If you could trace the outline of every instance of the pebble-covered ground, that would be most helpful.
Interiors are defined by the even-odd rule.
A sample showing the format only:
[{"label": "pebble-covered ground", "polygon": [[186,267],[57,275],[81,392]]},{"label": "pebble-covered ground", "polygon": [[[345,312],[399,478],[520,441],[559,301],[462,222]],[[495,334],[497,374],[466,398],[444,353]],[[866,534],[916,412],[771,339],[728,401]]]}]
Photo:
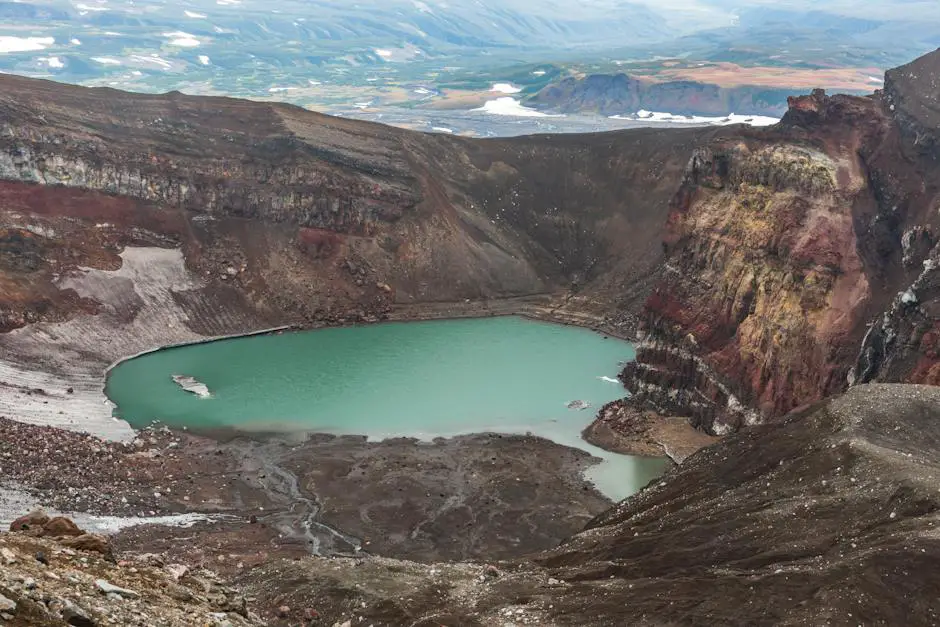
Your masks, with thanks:
[{"label": "pebble-covered ground", "polygon": [[46,627],[69,625],[80,627],[189,627],[196,625],[215,627],[238,627],[263,624],[259,618],[248,611],[246,598],[232,588],[222,584],[220,578],[213,572],[170,563],[156,555],[141,555],[115,561],[105,538],[84,534],[67,519],[58,518],[41,525],[31,523],[26,531],[0,534],[0,624],[13,626],[42,625]]}]

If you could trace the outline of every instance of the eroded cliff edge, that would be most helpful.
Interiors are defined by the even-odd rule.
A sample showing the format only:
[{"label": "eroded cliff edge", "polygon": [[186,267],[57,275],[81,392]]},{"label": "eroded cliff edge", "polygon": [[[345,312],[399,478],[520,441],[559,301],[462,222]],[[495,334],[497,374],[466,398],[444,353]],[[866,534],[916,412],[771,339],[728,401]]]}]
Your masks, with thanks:
[{"label": "eroded cliff edge", "polygon": [[671,197],[694,148],[709,136],[734,136],[735,130],[694,129],[480,141],[426,134],[321,115],[292,106],[177,94],[142,95],[4,76],[0,78],[0,387],[0,415],[123,437],[129,432],[112,421],[101,390],[103,370],[112,362],[159,346],[286,325],[310,326],[441,315],[529,312],[630,333],[663,254],[659,241]]},{"label": "eroded cliff edge", "polygon": [[668,218],[664,242],[666,271],[645,305],[637,362],[626,367],[622,377],[639,405],[690,417],[694,424],[717,436],[777,416],[860,383],[879,380],[939,384],[936,301],[940,191],[940,156],[937,151],[940,51],[888,73],[885,90],[867,98],[815,94],[791,99],[789,111],[779,125],[767,131],[744,133],[738,139],[712,141],[697,149],[688,166]]}]

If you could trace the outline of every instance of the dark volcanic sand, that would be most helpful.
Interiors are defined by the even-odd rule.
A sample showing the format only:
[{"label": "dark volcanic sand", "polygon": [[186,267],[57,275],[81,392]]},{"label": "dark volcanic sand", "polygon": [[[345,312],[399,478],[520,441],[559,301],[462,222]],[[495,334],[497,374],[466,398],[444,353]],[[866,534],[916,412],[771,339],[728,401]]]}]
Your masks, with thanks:
[{"label": "dark volcanic sand", "polygon": [[167,551],[186,563],[212,562],[220,570],[247,568],[271,556],[301,556],[318,549],[323,554],[376,554],[420,560],[495,559],[513,557],[556,546],[612,504],[581,477],[581,471],[595,462],[588,454],[533,437],[483,434],[420,443],[406,438],[370,443],[359,437],[313,436],[306,440],[237,438],[226,441],[163,429],[143,431],[133,444],[107,443],[92,437],[0,419],[0,467],[4,486],[26,489],[43,505],[64,511],[133,516],[190,512],[228,514],[230,518],[185,529],[143,525],[115,536],[116,549],[136,552]]}]

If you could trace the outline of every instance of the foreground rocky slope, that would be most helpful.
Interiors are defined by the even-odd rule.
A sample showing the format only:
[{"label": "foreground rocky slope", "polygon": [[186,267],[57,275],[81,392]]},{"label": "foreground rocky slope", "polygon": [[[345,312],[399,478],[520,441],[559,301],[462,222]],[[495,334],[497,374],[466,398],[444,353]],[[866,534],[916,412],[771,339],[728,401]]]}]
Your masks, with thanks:
[{"label": "foreground rocky slope", "polygon": [[622,377],[641,405],[692,417],[693,423],[714,434],[723,434],[870,380],[939,383],[935,277],[938,264],[937,234],[940,227],[940,161],[934,143],[938,134],[937,85],[940,80],[940,51],[889,73],[885,91],[869,98],[816,94],[793,99],[782,123],[769,131],[704,144],[693,157],[672,206],[665,237],[667,271],[644,307],[644,342],[639,346],[637,362],[628,366]]},{"label": "foreground rocky slope", "polygon": [[[271,552],[266,558],[238,555],[223,560],[227,552],[254,541],[261,525],[246,520],[218,523],[219,529],[196,528],[177,535],[169,556],[139,555],[152,550],[143,531],[131,543],[117,539],[116,565],[101,554],[67,546],[77,540],[37,538],[72,529],[65,523],[33,525],[26,531],[0,536],[0,602],[15,624],[57,624],[63,608],[76,606],[100,623],[132,624],[143,616],[145,624],[177,624],[180,616],[198,616],[208,624],[268,624],[479,625],[846,624],[931,625],[940,620],[940,574],[934,566],[940,555],[940,491],[940,387],[900,385],[864,385],[772,424],[750,428],[694,455],[643,492],[595,518],[586,529],[554,549],[524,559],[496,562],[417,563],[365,555],[327,559]],[[97,579],[132,591],[111,596]],[[204,569],[209,565],[226,573],[227,581]]]},{"label": "foreground rocky slope", "polygon": [[250,613],[244,597],[223,585],[216,573],[203,569],[192,569],[180,564],[168,564],[156,555],[139,555],[130,561],[115,563],[106,540],[98,536],[83,535],[74,523],[66,518],[50,519],[40,512],[25,517],[16,524],[16,533],[0,533],[0,617],[6,626],[57,626],[92,627],[100,625],[187,627],[198,624],[216,627],[237,627],[264,624],[259,617]]},{"label": "foreground rocky slope", "polygon": [[775,425],[752,428],[695,455],[667,476],[598,518],[561,547],[528,560],[495,564],[496,568],[467,564],[424,565],[386,560],[275,561],[238,578],[259,596],[295,607],[314,606],[329,620],[391,625],[597,625],[728,624],[732,625],[879,624],[929,625],[940,620],[937,597],[940,575],[933,565],[940,556],[940,492],[936,491],[940,467],[940,389],[920,386],[864,385]]}]

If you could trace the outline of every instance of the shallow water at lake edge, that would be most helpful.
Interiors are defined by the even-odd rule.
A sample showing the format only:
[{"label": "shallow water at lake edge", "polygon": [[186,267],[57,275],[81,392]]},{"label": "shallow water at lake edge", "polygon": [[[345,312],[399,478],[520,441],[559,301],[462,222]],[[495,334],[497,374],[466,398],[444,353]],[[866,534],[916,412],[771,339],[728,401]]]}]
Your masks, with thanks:
[{"label": "shallow water at lake edge", "polygon": [[[618,455],[594,447],[580,438],[580,431],[591,422],[600,406],[626,394],[616,378],[621,362],[634,358],[633,345],[586,330],[514,317],[486,318],[393,323],[246,337],[165,349],[121,362],[110,371],[106,391],[117,407],[115,413],[137,428],[158,420],[172,426],[203,430],[231,428],[243,431],[312,432],[365,435],[372,439],[403,436],[425,439],[484,432],[536,435],[589,452],[605,460],[585,473],[608,498],[619,499],[634,493],[670,466],[668,460]],[[172,377],[190,377],[207,386],[210,397],[187,393]],[[591,406],[581,411],[567,408],[575,400]]]}]

